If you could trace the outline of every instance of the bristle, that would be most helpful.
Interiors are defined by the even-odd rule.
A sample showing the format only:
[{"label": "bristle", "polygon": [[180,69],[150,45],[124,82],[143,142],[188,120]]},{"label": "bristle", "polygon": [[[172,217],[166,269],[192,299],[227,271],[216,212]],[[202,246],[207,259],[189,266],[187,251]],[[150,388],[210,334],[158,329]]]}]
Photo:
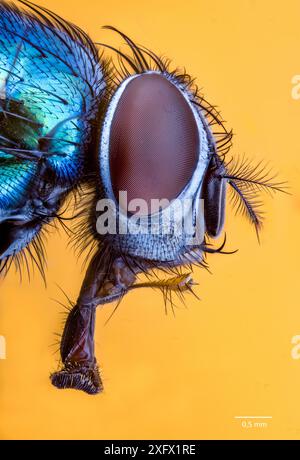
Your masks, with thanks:
[{"label": "bristle", "polygon": [[227,180],[230,186],[231,194],[231,201],[237,213],[242,215],[248,219],[255,227],[258,236],[263,223],[264,215],[262,208],[263,202],[260,197],[261,192],[269,193],[272,197],[277,192],[288,193],[288,188],[285,182],[276,181],[277,174],[271,173],[273,172],[262,160],[255,165],[244,157],[240,158],[232,159],[225,165],[226,169],[226,174],[222,177]]},{"label": "bristle", "polygon": [[188,96],[191,102],[202,113],[211,129],[212,133],[216,140],[216,148],[218,153],[221,158],[225,157],[231,148],[233,135],[232,131],[226,129],[225,124],[217,107],[208,102],[195,83],[193,78],[183,70],[177,68],[171,70],[171,60],[160,57],[150,50],[143,46],[138,45],[130,38],[122,32],[114,27],[105,25],[104,29],[110,30],[120,35],[124,40],[131,52],[129,54],[104,43],[95,43],[103,47],[112,50],[116,54],[119,65],[119,68],[115,67],[115,74],[113,77],[106,96],[108,101],[121,83],[131,75],[154,71],[158,71],[166,77],[177,84]]},{"label": "bristle", "polygon": [[53,385],[59,389],[72,389],[81,390],[85,392],[90,395],[94,395],[98,394],[103,390],[103,386],[98,367],[89,368],[81,366],[80,364],[73,363],[67,365],[61,370],[52,374],[51,374],[50,378]]}]

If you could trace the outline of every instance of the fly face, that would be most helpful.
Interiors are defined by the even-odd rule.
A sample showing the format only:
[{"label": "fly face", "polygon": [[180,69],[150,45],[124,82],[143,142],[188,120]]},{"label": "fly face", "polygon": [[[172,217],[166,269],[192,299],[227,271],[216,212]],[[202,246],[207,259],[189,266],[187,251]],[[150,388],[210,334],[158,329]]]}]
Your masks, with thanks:
[{"label": "fly face", "polygon": [[[151,287],[161,289],[166,299],[172,301],[172,293],[177,293],[180,298],[184,292],[193,291],[192,265],[205,266],[205,254],[212,252],[223,252],[224,245],[215,249],[209,243],[209,239],[219,236],[224,226],[227,189],[231,188],[235,204],[259,230],[262,221],[256,192],[264,190],[273,191],[282,190],[282,186],[268,178],[261,164],[255,167],[245,160],[225,160],[231,145],[231,133],[226,130],[219,115],[194,88],[191,77],[168,70],[168,65],[149,50],[137,46],[127,36],[118,32],[130,47],[132,55],[127,55],[109,46],[117,53],[121,69],[104,115],[99,153],[98,180],[94,185],[94,193],[89,204],[89,217],[81,232],[82,247],[94,252],[78,299],[67,320],[61,341],[61,356],[64,367],[50,377],[57,388],[76,388],[91,394],[101,392],[102,386],[95,357],[93,340],[96,306],[117,300],[117,308],[124,295],[132,289]],[[137,281],[141,272],[149,277],[156,270],[169,275],[164,279],[154,278],[146,283]]]},{"label": "fly face", "polygon": [[110,102],[105,116],[100,145],[99,170],[103,193],[98,194],[97,199],[111,204],[109,220],[113,222],[112,231],[105,229],[101,236],[101,223],[107,217],[107,213],[96,215],[99,241],[111,248],[113,253],[108,277],[101,289],[102,303],[110,301],[124,294],[126,290],[133,289],[138,273],[157,267],[184,265],[186,261],[185,257],[192,249],[196,250],[200,261],[199,247],[203,241],[204,231],[201,240],[191,243],[192,234],[187,232],[187,226],[184,220],[190,218],[192,226],[201,221],[200,197],[204,176],[213,152],[213,140],[207,124],[201,113],[193,106],[188,93],[175,78],[157,71],[149,71],[127,78],[116,91]]}]

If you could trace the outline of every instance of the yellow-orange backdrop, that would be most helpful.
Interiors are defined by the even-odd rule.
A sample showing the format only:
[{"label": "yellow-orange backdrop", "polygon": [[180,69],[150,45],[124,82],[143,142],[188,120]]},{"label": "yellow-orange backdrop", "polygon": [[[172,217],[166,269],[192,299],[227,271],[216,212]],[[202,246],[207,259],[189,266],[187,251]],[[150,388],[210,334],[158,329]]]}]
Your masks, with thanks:
[{"label": "yellow-orange backdrop", "polygon": [[[197,269],[195,276],[200,284],[197,291],[202,301],[188,297],[187,306],[176,309],[176,318],[165,316],[161,294],[150,291],[137,291],[127,296],[113,319],[103,327],[113,307],[108,306],[98,311],[96,336],[98,357],[102,366],[105,392],[97,398],[70,391],[60,392],[50,385],[47,374],[56,369],[57,357],[50,345],[55,341],[53,333],[60,330],[61,309],[51,298],[64,300],[55,283],[61,284],[73,300],[78,293],[83,275],[79,264],[67,245],[67,238],[61,233],[53,233],[48,242],[48,290],[44,289],[37,274],[31,283],[19,284],[18,277],[12,273],[1,283],[0,308],[0,334],[6,337],[8,359],[0,361],[0,439],[61,439],[226,438],[300,438],[300,361],[291,358],[291,338],[300,333],[300,316],[297,286],[299,279],[299,247],[297,238],[300,233],[299,156],[299,130],[300,101],[291,97],[291,78],[300,72],[300,5],[298,0],[282,2],[250,0],[208,1],[152,0],[115,0],[111,3],[97,0],[39,0],[39,4],[46,6],[85,29],[94,40],[116,43],[110,32],[101,30],[102,25],[111,24],[123,30],[139,42],[171,58],[175,65],[184,66],[193,75],[209,100],[218,105],[236,134],[233,152],[269,161],[292,186],[293,197],[281,196],[266,203],[267,219],[259,247],[254,231],[228,208],[226,227],[229,249],[241,249],[237,254],[229,256],[214,255],[209,258],[213,275]],[[265,415],[273,417],[264,428],[243,428],[240,420],[233,418],[240,415]]]}]

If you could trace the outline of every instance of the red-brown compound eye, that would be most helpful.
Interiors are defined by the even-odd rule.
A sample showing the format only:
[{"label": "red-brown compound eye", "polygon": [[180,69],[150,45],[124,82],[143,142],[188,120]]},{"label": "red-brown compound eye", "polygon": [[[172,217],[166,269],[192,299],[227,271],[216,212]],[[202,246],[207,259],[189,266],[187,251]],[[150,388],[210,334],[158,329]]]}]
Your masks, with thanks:
[{"label": "red-brown compound eye", "polygon": [[197,124],[191,107],[179,89],[162,75],[152,73],[142,75],[129,82],[120,99],[112,121],[110,137],[110,162],[111,180],[114,193],[117,199],[120,191],[128,191],[128,201],[138,198],[145,200],[150,208],[150,199],[166,199],[171,200],[177,197],[191,178],[197,164],[199,148],[199,136]]}]

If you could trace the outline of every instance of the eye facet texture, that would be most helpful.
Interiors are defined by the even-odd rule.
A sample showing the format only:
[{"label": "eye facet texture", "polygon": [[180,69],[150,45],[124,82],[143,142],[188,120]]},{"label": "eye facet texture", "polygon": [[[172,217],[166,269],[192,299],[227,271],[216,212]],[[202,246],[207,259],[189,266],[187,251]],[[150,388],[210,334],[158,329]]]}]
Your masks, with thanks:
[{"label": "eye facet texture", "polygon": [[199,152],[199,136],[195,117],[187,101],[178,88],[165,77],[156,73],[148,73],[139,76],[128,83],[119,101],[112,123],[110,137],[110,166],[112,185],[116,199],[120,191],[128,191],[128,201],[138,198],[144,200],[149,204],[151,199],[166,199],[171,200],[177,197],[191,178],[197,163]]}]

